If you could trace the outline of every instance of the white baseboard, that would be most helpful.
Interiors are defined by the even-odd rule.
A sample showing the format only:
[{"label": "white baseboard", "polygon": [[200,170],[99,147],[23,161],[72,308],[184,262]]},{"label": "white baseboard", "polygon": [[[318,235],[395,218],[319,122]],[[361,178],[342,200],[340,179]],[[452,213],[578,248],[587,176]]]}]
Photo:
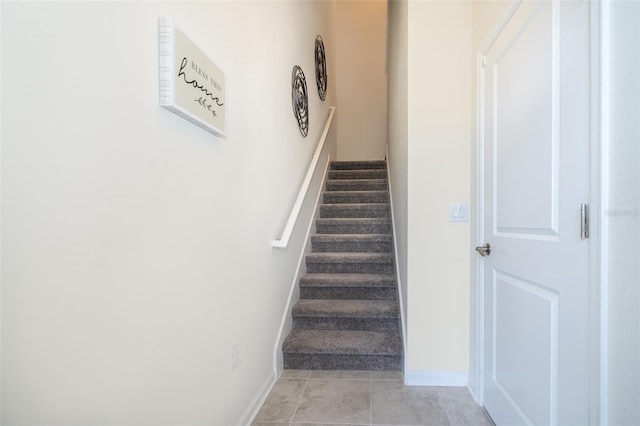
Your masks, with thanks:
[{"label": "white baseboard", "polygon": [[270,374],[266,381],[262,386],[236,424],[238,426],[247,426],[251,424],[257,415],[262,406],[266,400],[277,380],[274,375]]},{"label": "white baseboard", "polygon": [[411,386],[453,386],[466,387],[468,383],[468,372],[457,372],[435,371],[413,371],[405,370],[404,379],[405,384]]}]

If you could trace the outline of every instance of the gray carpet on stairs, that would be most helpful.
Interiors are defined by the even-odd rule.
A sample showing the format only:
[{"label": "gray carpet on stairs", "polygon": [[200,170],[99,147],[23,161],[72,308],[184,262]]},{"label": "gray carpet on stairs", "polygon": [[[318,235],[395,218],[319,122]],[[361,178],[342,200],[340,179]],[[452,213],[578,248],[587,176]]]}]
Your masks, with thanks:
[{"label": "gray carpet on stairs", "polygon": [[331,163],[316,225],[316,234],[311,236],[312,252],[306,256],[306,274],[299,280],[300,300],[292,309],[293,329],[283,344],[284,368],[296,369],[356,370],[402,370],[403,350],[395,274],[395,264],[386,167],[386,161],[349,161]]}]

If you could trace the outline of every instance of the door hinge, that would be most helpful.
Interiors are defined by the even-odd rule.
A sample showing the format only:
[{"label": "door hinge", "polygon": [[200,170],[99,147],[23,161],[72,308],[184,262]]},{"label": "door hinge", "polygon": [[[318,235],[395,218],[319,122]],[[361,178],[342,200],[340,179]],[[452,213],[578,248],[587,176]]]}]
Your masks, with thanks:
[{"label": "door hinge", "polygon": [[486,58],[487,57],[483,56],[481,62],[482,69],[483,68],[487,67],[486,66]]},{"label": "door hinge", "polygon": [[581,239],[585,239],[589,238],[589,230],[590,226],[589,217],[589,205],[584,203],[581,203]]}]

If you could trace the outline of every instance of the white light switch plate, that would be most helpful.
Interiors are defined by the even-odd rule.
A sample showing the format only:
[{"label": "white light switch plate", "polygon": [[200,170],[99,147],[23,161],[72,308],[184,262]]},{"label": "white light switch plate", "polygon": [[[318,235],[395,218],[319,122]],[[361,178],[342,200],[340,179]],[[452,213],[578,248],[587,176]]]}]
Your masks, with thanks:
[{"label": "white light switch plate", "polygon": [[450,222],[468,222],[468,204],[450,204],[449,219]]}]

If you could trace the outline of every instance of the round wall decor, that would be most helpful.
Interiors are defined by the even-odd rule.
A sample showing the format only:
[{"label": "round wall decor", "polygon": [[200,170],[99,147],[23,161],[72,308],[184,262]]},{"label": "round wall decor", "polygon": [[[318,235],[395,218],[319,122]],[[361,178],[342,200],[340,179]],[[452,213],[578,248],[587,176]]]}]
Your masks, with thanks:
[{"label": "round wall decor", "polygon": [[308,115],[308,98],[306,80],[303,71],[299,65],[294,65],[292,72],[292,104],[294,116],[296,117],[301,134],[306,137],[308,133],[309,116]]},{"label": "round wall decor", "polygon": [[327,80],[326,59],[324,45],[321,35],[318,35],[315,42],[315,69],[316,79],[319,97],[323,102],[326,98],[327,84]]}]

